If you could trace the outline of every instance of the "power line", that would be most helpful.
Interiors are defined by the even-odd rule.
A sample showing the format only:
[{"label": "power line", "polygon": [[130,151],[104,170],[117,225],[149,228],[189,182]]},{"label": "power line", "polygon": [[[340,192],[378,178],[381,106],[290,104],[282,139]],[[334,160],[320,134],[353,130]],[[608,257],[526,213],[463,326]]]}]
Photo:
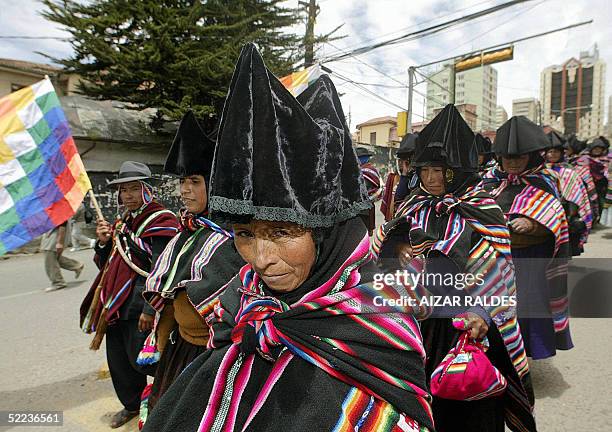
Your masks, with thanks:
[{"label": "power line", "polygon": [[438,33],[459,24],[484,16],[488,15],[512,6],[534,0],[514,0],[483,10],[422,29],[397,37],[384,41],[345,52],[329,58],[321,60],[324,62],[330,62],[351,56],[363,54],[384,46],[397,44],[425,37],[426,36]]},{"label": "power line", "polygon": [[445,15],[435,17],[397,30],[392,32],[387,33],[368,39],[363,40],[358,43],[352,44],[347,46],[343,48],[339,48],[335,47],[337,52],[341,52],[352,49],[362,44],[367,42],[371,42],[375,40],[380,39],[385,36],[388,36],[406,31],[432,22],[441,19],[446,18],[476,7],[489,2],[489,0],[485,0],[478,3],[472,5],[452,12]]},{"label": "power line", "polygon": [[511,41],[498,44],[472,51],[471,52],[442,59],[430,62],[422,65],[416,66],[416,68],[421,68],[444,62],[457,59],[458,58],[465,58],[491,50],[505,46],[528,40],[554,33],[589,24],[593,22],[592,18],[591,20],[581,22],[573,24],[563,27],[532,35],[513,40]]},{"label": "power line", "polygon": [[40,36],[28,36],[6,35],[0,35],[0,39],[17,39],[38,40],[55,40],[70,41],[71,39],[72,38],[64,37]]}]

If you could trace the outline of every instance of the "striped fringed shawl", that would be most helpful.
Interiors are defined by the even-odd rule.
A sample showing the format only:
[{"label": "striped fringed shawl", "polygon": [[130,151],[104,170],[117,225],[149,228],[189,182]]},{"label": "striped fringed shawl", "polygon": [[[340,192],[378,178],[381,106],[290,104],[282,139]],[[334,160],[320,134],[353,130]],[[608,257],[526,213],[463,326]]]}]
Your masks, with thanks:
[{"label": "striped fringed shawl", "polygon": [[580,176],[574,169],[564,164],[550,164],[547,166],[559,174],[560,189],[561,195],[565,200],[575,204],[578,209],[578,214],[580,218],[586,225],[586,231],[581,234],[580,239],[580,247],[585,244],[592,227],[593,216],[589,199],[588,194]]},{"label": "striped fringed shawl", "polygon": [[158,313],[156,318],[154,331],[150,333],[137,360],[138,364],[149,364],[157,362],[160,356],[157,347],[157,324],[164,305],[175,298],[176,290],[185,289],[188,301],[201,316],[206,317],[213,311],[213,307],[219,296],[233,276],[237,274],[244,262],[233,247],[233,234],[201,215],[197,216],[189,214],[182,210],[180,214],[181,232],[172,239],[159,257],[146,281],[143,296]]},{"label": "striped fringed shawl", "polygon": [[[135,216],[129,213],[115,223],[113,227],[113,238],[112,251],[105,263],[101,263],[97,254],[95,261],[101,268],[81,306],[81,329],[87,333],[95,331],[95,327],[103,310],[106,310],[106,322],[111,323],[119,319],[119,310],[123,304],[130,296],[136,280],[139,276],[123,259],[117,251],[116,241],[120,241],[128,256],[135,265],[146,271],[150,269],[152,256],[151,241],[153,237],[171,237],[175,235],[178,229],[178,221],[172,212],[166,209],[158,202],[152,201],[139,213]],[[95,311],[89,310],[97,287],[102,282],[98,306]]]},{"label": "striped fringed shawl", "polygon": [[[415,195],[398,209],[397,216],[394,220],[380,227],[375,234],[372,245],[373,255],[378,259],[385,240],[394,229],[402,224],[409,224],[413,256],[426,255],[431,251],[437,251],[452,259],[463,273],[484,275],[485,284],[480,285],[474,284],[466,286],[465,290],[472,296],[485,297],[516,296],[516,288],[510,246],[510,236],[500,208],[487,193],[472,186],[462,196],[456,197],[450,194],[442,198],[423,195]],[[517,332],[509,329],[517,326],[515,308],[506,306],[490,307],[485,308],[499,328],[510,356],[520,377],[529,372],[522,340]],[[439,230],[445,234],[440,238],[426,234],[433,231],[434,220],[444,214],[447,218],[445,227]],[[418,300],[430,294],[421,287],[412,291]],[[421,308],[419,319],[426,319],[432,312],[430,308]],[[466,243],[458,247],[462,240],[467,240],[468,250],[460,250]],[[472,245],[472,233],[478,234],[479,240]]]},{"label": "striped fringed shawl", "polygon": [[368,162],[361,165],[360,169],[366,184],[369,199],[373,202],[378,201],[382,196],[383,191],[383,187],[382,180],[378,171],[371,163]]},{"label": "striped fringed shawl", "polygon": [[599,208],[597,192],[593,178],[590,171],[588,159],[583,155],[578,156],[574,156],[570,158],[568,164],[575,169],[577,173],[581,178],[586,189],[590,204],[593,220],[597,218],[601,210]]},{"label": "striped fringed shawl", "polygon": [[556,172],[546,168],[538,167],[518,176],[510,176],[498,169],[490,171],[483,181],[483,185],[490,190],[492,195],[503,209],[508,220],[521,216],[530,218],[538,222],[550,231],[554,237],[554,248],[552,257],[541,257],[551,259],[547,269],[547,277],[550,289],[550,306],[554,327],[556,333],[569,332],[569,304],[567,296],[567,260],[569,256],[569,236],[567,220],[560,199],[560,193],[559,178]]},{"label": "striped fringed shawl", "polygon": [[[450,194],[440,198],[429,195],[415,195],[398,209],[396,218],[383,226],[376,232],[371,250],[376,257],[380,255],[386,239],[390,237],[395,229],[406,223],[409,228],[414,257],[406,270],[415,275],[425,271],[426,255],[431,251],[437,251],[447,256],[457,264],[460,272],[484,275],[484,283],[480,286],[474,284],[465,288],[470,295],[479,297],[516,296],[515,280],[510,247],[510,236],[501,209],[487,193],[473,186],[457,197]],[[529,368],[523,342],[514,307],[483,307],[492,318],[498,329],[517,376],[507,376],[509,385],[505,401],[505,415],[507,424],[515,431],[534,430],[530,402],[520,379],[528,377]],[[423,285],[419,284],[408,291],[418,305],[423,298],[431,295]],[[420,320],[427,319],[432,313],[432,307],[420,306],[418,314]],[[447,220],[439,229],[435,229],[435,219]],[[436,231],[444,234],[436,239]],[[477,234],[478,240],[473,242],[473,234]]]},{"label": "striped fringed shawl", "polygon": [[[300,430],[331,430],[343,414],[342,401],[352,387],[391,406],[392,410],[415,420],[424,428],[433,429],[429,397],[425,380],[424,365],[425,355],[418,325],[413,315],[396,308],[376,308],[373,299],[397,298],[400,294],[394,291],[380,292],[363,283],[361,269],[370,262],[369,239],[359,219],[348,222],[344,232],[353,238],[328,272],[333,276],[317,282],[312,289],[298,295],[289,305],[278,297],[267,294],[257,274],[247,264],[222,295],[213,315],[208,318],[211,328],[210,349],[192,364],[159,402],[145,426],[145,431],[197,430],[202,431],[283,431],[283,425],[298,424]],[[398,430],[391,425],[384,429],[360,429],[366,431],[391,431]],[[198,414],[198,423],[193,422],[193,416]],[[300,395],[296,405],[296,394]]]}]

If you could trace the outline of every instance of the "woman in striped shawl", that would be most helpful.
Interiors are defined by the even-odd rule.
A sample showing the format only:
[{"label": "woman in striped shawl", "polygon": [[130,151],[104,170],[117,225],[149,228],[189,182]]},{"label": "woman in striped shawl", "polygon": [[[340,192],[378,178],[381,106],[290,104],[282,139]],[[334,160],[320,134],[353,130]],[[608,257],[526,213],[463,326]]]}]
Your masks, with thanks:
[{"label": "woman in striped shawl", "polygon": [[[364,180],[371,203],[373,204],[380,200],[382,195],[382,180],[378,171],[374,165],[370,161],[370,159],[374,154],[362,146],[355,149],[360,166],[360,170]],[[376,218],[374,204],[370,209],[362,213],[362,217],[371,236],[376,225]]]},{"label": "woman in striped shawl", "polygon": [[564,151],[564,139],[552,130],[547,133],[549,144],[546,153],[546,166],[556,172],[559,176],[560,190],[562,198],[562,202],[568,221],[571,254],[574,256],[580,255],[584,250],[584,245],[586,242],[592,226],[593,217],[587,191],[580,176],[572,166],[565,162]]},{"label": "woman in striped shawl", "polygon": [[214,304],[230,279],[235,275],[244,263],[232,245],[232,234],[207,218],[207,188],[210,178],[215,143],[204,134],[194,114],[190,111],[182,119],[165,163],[164,172],[180,178],[180,194],[185,207],[179,212],[180,232],[169,243],[158,259],[146,282],[144,297],[158,313],[158,319],[154,330],[144,345],[138,359],[139,364],[144,365],[158,363],[155,378],[149,395],[143,399],[141,406],[141,423],[145,421],[148,414],[166,390],[187,365],[206,349],[209,338],[205,317],[212,312]]},{"label": "woman in striped shawl", "polygon": [[[479,181],[477,152],[473,133],[453,105],[447,105],[419,135],[414,162],[420,176],[420,186],[398,210],[396,218],[379,228],[373,244],[373,251],[378,258],[379,266],[389,273],[404,268],[410,273],[424,275],[416,289],[410,291],[419,305],[423,306],[420,317],[423,321],[421,327],[427,355],[426,372],[429,378],[451,348],[455,346],[461,334],[453,326],[452,317],[467,319],[467,329],[473,339],[487,338],[490,344],[487,356],[505,377],[509,386],[503,395],[491,395],[476,401],[467,401],[433,398],[433,412],[437,431],[505,431],[505,422],[512,431],[535,431],[535,424],[532,414],[532,395],[527,363],[514,309],[510,307],[515,291],[513,267],[509,247],[509,235],[501,210],[487,193],[476,187]],[[446,299],[463,299],[452,306],[432,308],[420,301],[432,295]],[[447,284],[436,280],[437,275],[453,275],[454,283]],[[468,275],[482,278],[482,283],[468,282]]]},{"label": "woman in striped shawl", "polygon": [[567,219],[561,201],[559,178],[556,172],[545,167],[543,153],[549,142],[541,127],[521,116],[512,118],[498,128],[494,148],[501,165],[486,175],[482,183],[495,199],[504,212],[510,228],[512,252],[517,278],[518,314],[527,354],[535,359],[542,359],[555,355],[557,349],[566,350],[573,347],[569,329],[567,287],[567,260],[569,256],[569,239]]},{"label": "woman in striped shawl", "polygon": [[370,205],[336,90],[327,75],[320,78],[296,100],[267,69],[253,44],[244,47],[232,78],[220,126],[209,205],[213,216],[233,223],[236,248],[247,263],[229,285],[209,319],[212,334],[209,349],[191,364],[162,398],[145,425],[144,431],[350,431],[425,431],[433,429],[423,368],[424,354],[416,319],[396,308],[375,308],[375,298],[400,295],[395,292],[380,292],[365,284],[373,278],[367,231],[358,214]]}]

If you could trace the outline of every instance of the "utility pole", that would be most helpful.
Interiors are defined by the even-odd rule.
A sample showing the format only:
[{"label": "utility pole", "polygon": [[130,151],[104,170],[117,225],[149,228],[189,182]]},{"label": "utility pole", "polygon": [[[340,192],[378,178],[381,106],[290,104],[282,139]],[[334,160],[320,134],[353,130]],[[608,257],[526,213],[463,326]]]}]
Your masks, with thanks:
[{"label": "utility pole", "polygon": [[452,62],[448,65],[449,71],[449,90],[450,88],[449,103],[450,103],[454,105],[455,104],[456,96],[456,74],[454,62]]},{"label": "utility pole", "polygon": [[408,70],[408,77],[409,81],[408,86],[408,112],[406,117],[407,121],[406,129],[406,133],[412,133],[412,113],[413,109],[412,106],[413,92],[415,73],[415,67],[411,66]]},{"label": "utility pole", "polygon": [[304,60],[304,65],[306,68],[314,64],[314,41],[315,39],[314,30],[316,18],[320,10],[319,6],[316,4],[316,0],[309,0],[309,2],[300,1],[299,4],[307,8],[307,15],[306,30],[304,38],[305,55]]}]

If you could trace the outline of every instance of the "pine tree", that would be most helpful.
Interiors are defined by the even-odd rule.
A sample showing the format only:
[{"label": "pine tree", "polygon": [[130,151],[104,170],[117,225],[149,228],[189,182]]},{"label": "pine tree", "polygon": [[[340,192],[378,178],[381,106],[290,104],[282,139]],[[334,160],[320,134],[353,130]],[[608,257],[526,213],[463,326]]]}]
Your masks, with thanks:
[{"label": "pine tree", "polygon": [[47,8],[43,13],[44,17],[65,27],[72,35],[73,56],[64,59],[50,58],[83,78],[78,90],[85,95],[100,99],[112,99],[133,103],[137,108],[159,107],[159,115],[175,119],[180,118],[186,110],[193,109],[197,116],[206,120],[208,129],[216,123],[216,114],[220,113],[235,61],[243,44],[253,41],[258,45],[267,64],[278,77],[292,72],[303,54],[302,37],[291,32],[290,28],[295,26],[302,18],[299,10],[281,4],[279,0],[96,0],[85,3],[73,0],[42,0]]}]

